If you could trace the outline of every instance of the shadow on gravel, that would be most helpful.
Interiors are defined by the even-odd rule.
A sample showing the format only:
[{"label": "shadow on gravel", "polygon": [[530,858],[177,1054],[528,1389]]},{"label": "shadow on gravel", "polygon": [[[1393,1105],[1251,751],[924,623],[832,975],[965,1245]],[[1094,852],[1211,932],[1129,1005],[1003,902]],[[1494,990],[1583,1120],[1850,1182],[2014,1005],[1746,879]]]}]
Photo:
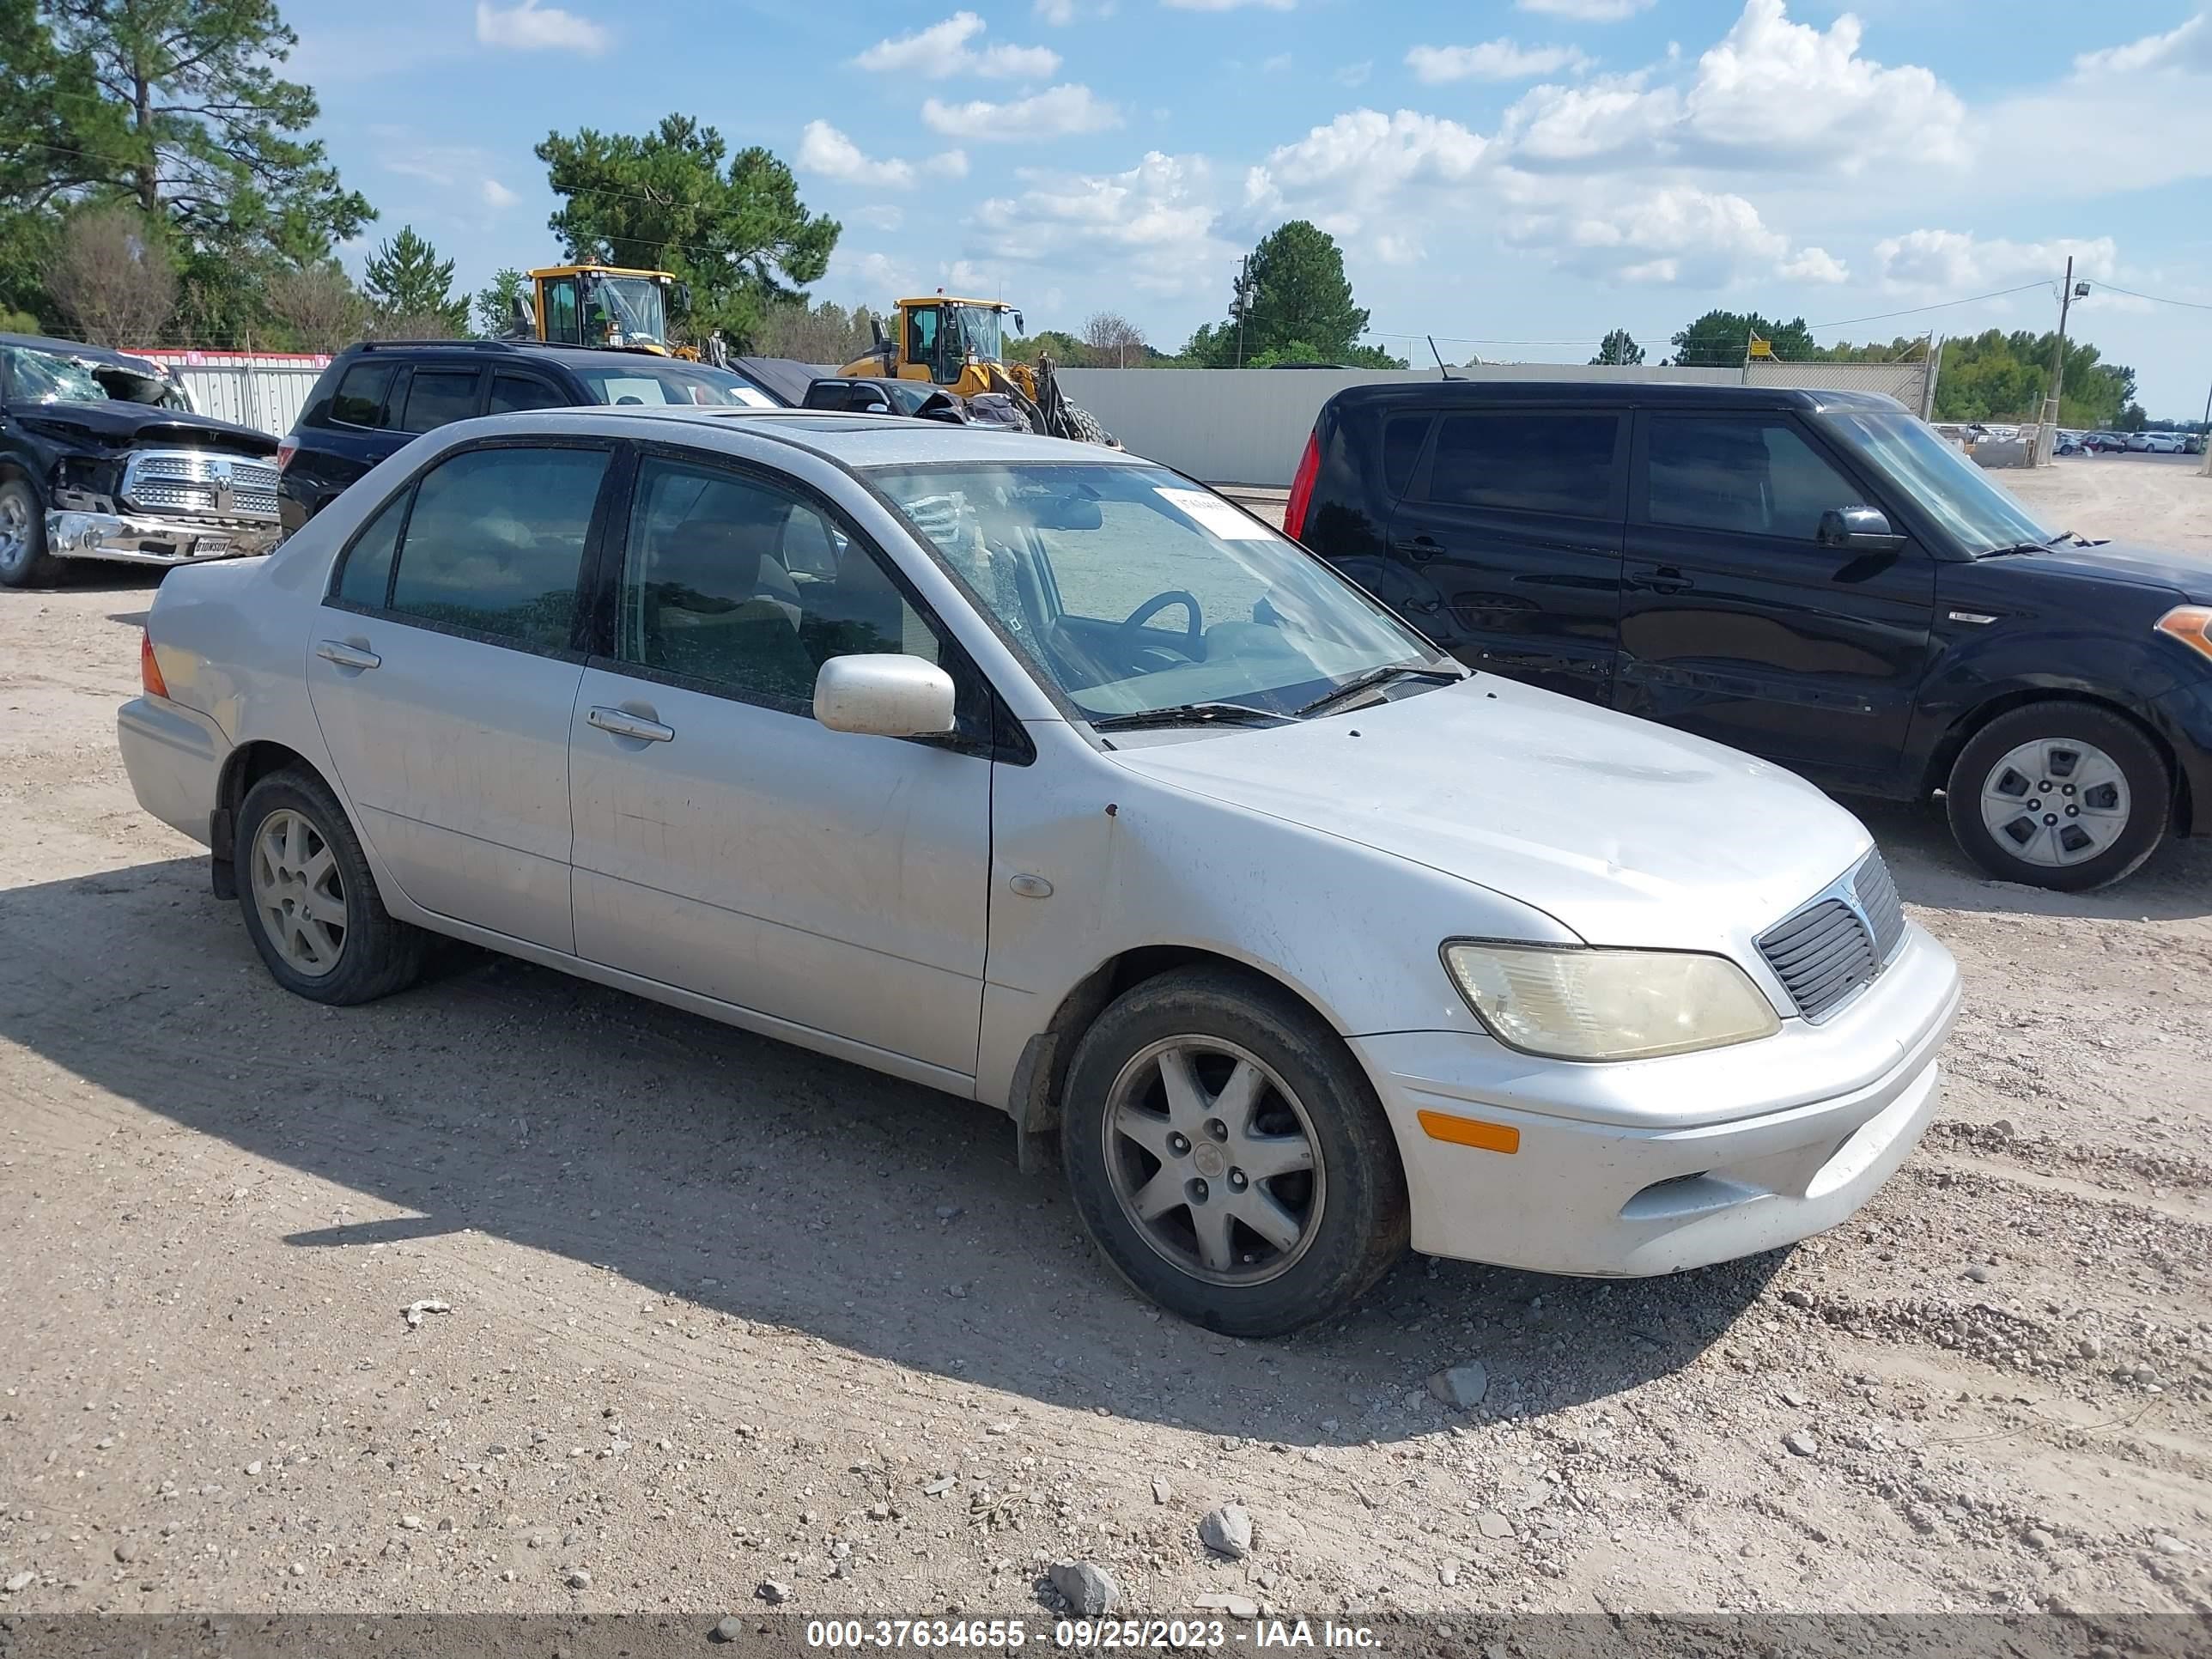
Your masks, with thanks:
[{"label": "shadow on gravel", "polygon": [[[0,1035],[86,1080],[190,1129],[348,1189],[351,1210],[284,1237],[298,1249],[352,1250],[472,1230],[597,1267],[678,1303],[594,1293],[566,1341],[633,1365],[626,1338],[647,1346],[717,1313],[805,1333],[860,1353],[1068,1407],[1293,1444],[1398,1439],[1446,1420],[1421,1388],[1438,1368],[1479,1358],[1492,1379],[1482,1414],[1530,1414],[1609,1395],[1688,1364],[1751,1310],[1784,1259],[1779,1254],[1661,1280],[1576,1281],[1409,1256],[1349,1317],[1273,1344],[1235,1342],[1159,1315],[1115,1279],[1082,1234],[1057,1176],[1021,1177],[1006,1119],[983,1108],[505,957],[457,950],[416,989],[361,1009],[330,1011],[289,996],[268,980],[231,906],[209,896],[204,863],[180,859],[0,892]],[[524,1309],[482,1307],[502,1280],[481,1275],[453,1292],[515,1324]],[[811,1363],[793,1359],[794,1382],[811,1387]]]},{"label": "shadow on gravel", "polygon": [[2212,839],[2170,840],[2133,874],[2109,888],[2078,894],[2057,893],[1986,878],[1953,840],[1941,803],[1907,804],[1838,797],[1872,830],[1888,860],[1902,896],[1908,903],[1956,910],[2039,916],[2124,921],[2185,920],[2212,914]]}]

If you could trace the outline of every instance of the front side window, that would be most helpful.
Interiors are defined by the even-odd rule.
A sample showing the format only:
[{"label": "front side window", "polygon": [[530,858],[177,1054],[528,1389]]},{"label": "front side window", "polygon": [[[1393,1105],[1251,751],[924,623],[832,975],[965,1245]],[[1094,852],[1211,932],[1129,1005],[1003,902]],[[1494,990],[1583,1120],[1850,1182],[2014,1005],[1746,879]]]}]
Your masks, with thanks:
[{"label": "front side window", "polygon": [[440,465],[418,483],[390,586],[390,610],[541,651],[562,651],[569,647],[578,580],[597,497],[610,458],[605,450],[517,447],[468,451]]},{"label": "front side window", "polygon": [[331,399],[330,419],[350,425],[374,428],[383,425],[385,406],[396,369],[392,363],[356,363],[346,370]]},{"label": "front side window", "polygon": [[479,377],[474,369],[452,370],[417,368],[414,370],[406,396],[401,430],[417,434],[474,415]]},{"label": "front side window", "polygon": [[939,307],[933,306],[912,310],[908,314],[908,338],[907,356],[910,362],[935,368],[940,320]]},{"label": "front side window", "polygon": [[1652,523],[1814,542],[1824,513],[1862,503],[1864,493],[1819,454],[1788,420],[1779,417],[1654,414],[1649,420],[1649,516]]},{"label": "front side window", "polygon": [[1110,718],[1213,702],[1288,717],[1352,679],[1397,665],[1443,671],[1445,659],[1302,549],[1215,495],[1162,469],[1142,465],[1056,463],[879,470],[871,475],[939,559],[961,579],[1033,669],[1087,718]]},{"label": "front side window", "polygon": [[640,468],[627,541],[617,617],[617,654],[625,661],[794,711],[810,708],[817,672],[830,656],[901,653],[939,663],[941,646],[930,624],[902,592],[876,557],[806,500],[750,476],[672,460],[648,458]]},{"label": "front side window", "polygon": [[1522,411],[1447,415],[1437,434],[1426,498],[1434,502],[1584,517],[1610,516],[1620,470],[1616,459],[1623,420],[1618,413]]},{"label": "front side window", "polygon": [[577,285],[573,276],[550,280],[543,284],[542,337],[551,343],[582,344]]}]

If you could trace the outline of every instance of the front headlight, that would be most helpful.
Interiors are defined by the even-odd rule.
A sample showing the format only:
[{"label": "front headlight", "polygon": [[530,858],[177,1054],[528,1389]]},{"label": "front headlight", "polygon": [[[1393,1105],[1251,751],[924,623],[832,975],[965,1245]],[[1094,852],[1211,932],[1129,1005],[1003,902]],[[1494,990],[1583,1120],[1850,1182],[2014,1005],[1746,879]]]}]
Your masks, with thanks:
[{"label": "front headlight", "polygon": [[1771,1036],[1781,1028],[1771,1005],[1736,963],[1723,957],[1686,952],[1454,942],[1443,948],[1443,960],[1463,997],[1493,1036],[1513,1048],[1554,1058],[1589,1062],[1650,1058],[1724,1046]]}]

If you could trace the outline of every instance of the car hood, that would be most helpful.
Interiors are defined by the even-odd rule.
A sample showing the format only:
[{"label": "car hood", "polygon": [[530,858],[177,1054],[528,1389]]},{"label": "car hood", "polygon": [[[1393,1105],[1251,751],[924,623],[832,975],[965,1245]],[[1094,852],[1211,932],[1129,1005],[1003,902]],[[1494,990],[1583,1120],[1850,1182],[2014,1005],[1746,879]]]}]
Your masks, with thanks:
[{"label": "car hood", "polygon": [[1864,827],[1809,785],[1774,766],[1713,743],[1518,684],[1479,674],[1457,684],[1336,715],[1270,728],[1241,728],[1116,750],[1121,766],[1192,793],[1310,827],[1473,882],[1546,912],[1591,945],[1719,950],[1745,959],[1752,939],[1846,872],[1871,845]]},{"label": "car hood", "polygon": [[58,439],[112,447],[137,444],[171,444],[218,447],[255,455],[275,455],[278,440],[255,429],[208,417],[141,404],[111,400],[100,402],[10,402],[7,410],[21,425]]},{"label": "car hood", "polygon": [[2212,602],[2212,556],[2108,540],[2087,546],[2064,545],[2028,554],[2009,556],[1993,562],[2002,565],[2016,559],[2032,562],[2036,568],[2057,570],[2098,580],[2119,580],[2174,589],[2197,603]]}]

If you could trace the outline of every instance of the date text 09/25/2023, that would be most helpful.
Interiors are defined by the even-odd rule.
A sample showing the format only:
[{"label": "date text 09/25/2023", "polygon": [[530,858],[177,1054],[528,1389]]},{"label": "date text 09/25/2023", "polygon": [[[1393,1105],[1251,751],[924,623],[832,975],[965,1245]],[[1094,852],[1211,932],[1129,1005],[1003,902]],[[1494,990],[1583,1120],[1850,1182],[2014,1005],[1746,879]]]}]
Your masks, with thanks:
[{"label": "date text 09/25/2023", "polygon": [[1012,1652],[1034,1644],[1066,1650],[1117,1651],[1206,1650],[1241,1647],[1261,1650],[1326,1649],[1375,1651],[1381,1644],[1368,1626],[1302,1619],[1258,1619],[1233,1622],[1219,1620],[1063,1619],[1033,1632],[1022,1620],[963,1620],[938,1618],[882,1620],[839,1619],[809,1620],[804,1633],[809,1649],[945,1649]]}]

